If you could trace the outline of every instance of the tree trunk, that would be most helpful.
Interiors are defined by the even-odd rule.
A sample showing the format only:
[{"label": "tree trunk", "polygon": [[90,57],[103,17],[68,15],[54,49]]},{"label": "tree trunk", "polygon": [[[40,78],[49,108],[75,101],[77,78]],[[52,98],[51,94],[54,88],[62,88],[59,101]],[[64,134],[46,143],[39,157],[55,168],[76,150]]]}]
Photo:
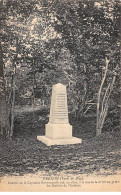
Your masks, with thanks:
[{"label": "tree trunk", "polygon": [[34,92],[35,78],[35,59],[33,59],[33,83],[32,96],[32,101],[33,115],[33,127],[34,127],[35,113],[35,108],[34,110],[35,104],[35,96]]},{"label": "tree trunk", "polygon": [[12,97],[11,108],[11,123],[10,136],[11,138],[13,135],[14,121],[14,113],[15,99],[15,75],[12,75],[12,95],[11,99]]},{"label": "tree trunk", "polygon": [[7,118],[7,109],[6,100],[5,89],[4,74],[4,69],[3,56],[1,42],[0,45],[0,132],[1,136],[6,136],[7,132],[8,132],[9,124],[7,120],[8,116]]},{"label": "tree trunk", "polygon": [[108,68],[108,63],[106,59],[106,64],[105,71],[101,84],[98,92],[97,103],[97,120],[96,131],[96,135],[100,135],[101,133],[100,122],[99,118],[100,120],[100,105],[101,95],[103,87],[107,74]]},{"label": "tree trunk", "polygon": [[[86,106],[85,102],[86,103],[87,94],[88,90],[88,84],[86,80],[84,80],[83,85],[84,90],[84,94],[82,98],[81,97],[81,101],[78,102],[77,107],[78,107],[76,111],[76,118],[77,120],[81,118],[79,117],[82,117],[84,115],[84,111]],[[84,67],[84,73],[86,76],[87,70],[85,64]],[[80,91],[78,95],[78,96],[80,100]]]},{"label": "tree trunk", "polygon": [[[32,108],[33,108],[33,127],[34,127],[35,110],[34,110],[35,103],[34,103],[34,96],[36,96],[34,95],[34,75],[33,76]],[[34,74],[34,73],[33,73]]]},{"label": "tree trunk", "polygon": [[10,131],[10,139],[13,135],[14,123],[14,118],[15,112],[14,114],[15,100],[15,84],[16,70],[16,63],[18,55],[19,47],[18,38],[16,38],[16,53],[13,64],[13,72],[12,76],[11,89],[11,97],[9,98],[11,98],[10,113],[10,126],[11,124],[10,128],[11,126]]},{"label": "tree trunk", "polygon": [[[119,79],[120,77],[120,93],[119,91],[120,94],[120,98],[119,103],[121,106],[121,73]],[[121,39],[121,13],[120,16],[120,20],[118,21],[120,21],[119,25],[120,35],[120,41]],[[119,107],[120,111],[119,109],[120,119],[120,132],[121,130],[121,107]],[[120,57],[121,55],[121,41],[120,43]],[[121,5],[120,7],[120,14],[121,12]],[[121,62],[120,64],[120,71],[121,69]]]},{"label": "tree trunk", "polygon": [[102,101],[101,102],[101,97],[103,89],[104,82],[105,82],[108,70],[108,64],[109,64],[107,60],[106,61],[106,66],[105,71],[100,87],[98,94],[97,103],[97,120],[96,135],[100,135],[102,131],[103,125],[104,127],[104,122],[107,115],[109,105],[109,101],[111,93],[112,92],[116,77],[116,72],[113,76],[112,80],[108,85],[105,91]]}]

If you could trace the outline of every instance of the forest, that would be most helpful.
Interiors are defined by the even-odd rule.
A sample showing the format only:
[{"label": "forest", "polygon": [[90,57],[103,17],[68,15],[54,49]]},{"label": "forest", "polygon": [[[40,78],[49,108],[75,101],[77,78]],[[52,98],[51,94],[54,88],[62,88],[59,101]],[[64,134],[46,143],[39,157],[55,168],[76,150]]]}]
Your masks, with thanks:
[{"label": "forest", "polygon": [[73,124],[74,133],[79,137],[81,135],[84,139],[88,139],[92,138],[96,139],[105,132],[107,136],[112,134],[116,135],[120,130],[120,110],[121,106],[120,99],[120,94],[121,90],[120,83],[120,49],[121,5],[120,1],[110,0],[62,0],[0,0],[0,25],[1,29],[0,34],[0,132],[1,140],[6,140],[9,147],[12,139],[19,146],[21,138],[23,143],[26,136],[35,139],[37,134],[44,134],[44,127],[48,120],[52,89],[53,85],[59,83],[66,85],[67,89],[69,117],[70,123]]}]

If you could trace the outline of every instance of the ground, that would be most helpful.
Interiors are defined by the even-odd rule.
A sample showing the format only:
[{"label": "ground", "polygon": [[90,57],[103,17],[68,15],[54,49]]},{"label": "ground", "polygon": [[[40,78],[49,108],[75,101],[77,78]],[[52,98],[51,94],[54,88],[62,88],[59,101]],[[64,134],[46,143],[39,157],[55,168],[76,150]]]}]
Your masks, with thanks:
[{"label": "ground", "polygon": [[14,135],[11,140],[0,140],[0,175],[5,177],[5,174],[14,175],[22,175],[30,173],[35,173],[39,171],[44,171],[48,173],[53,174],[63,171],[66,173],[75,174],[89,174],[108,175],[117,174],[118,171],[121,170],[121,136],[119,131],[109,132],[111,131],[104,132],[99,136],[95,136],[95,118],[87,118],[80,121],[74,121],[71,119],[71,125],[73,125],[73,136],[77,137],[82,138],[83,142],[80,144],[61,146],[52,146],[48,147],[42,143],[37,140],[37,135],[44,135],[45,131],[45,125],[48,121],[48,111],[43,109],[44,110],[36,110],[34,118],[34,125],[32,118],[33,115],[31,111],[18,112],[16,113],[15,122]]}]

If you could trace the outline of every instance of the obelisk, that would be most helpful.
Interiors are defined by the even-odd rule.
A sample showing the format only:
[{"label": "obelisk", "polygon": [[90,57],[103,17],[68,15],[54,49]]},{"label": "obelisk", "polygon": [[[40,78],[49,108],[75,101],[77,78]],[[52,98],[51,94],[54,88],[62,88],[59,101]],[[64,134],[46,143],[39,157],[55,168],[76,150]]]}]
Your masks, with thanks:
[{"label": "obelisk", "polygon": [[72,126],[69,124],[68,115],[67,97],[66,86],[60,83],[53,85],[52,92],[51,104],[50,111],[50,116],[48,124],[46,124],[45,132],[45,136],[37,136],[37,139],[42,142],[46,144],[47,146],[54,145],[59,145],[74,144],[81,143],[81,139],[74,137],[72,137]]}]

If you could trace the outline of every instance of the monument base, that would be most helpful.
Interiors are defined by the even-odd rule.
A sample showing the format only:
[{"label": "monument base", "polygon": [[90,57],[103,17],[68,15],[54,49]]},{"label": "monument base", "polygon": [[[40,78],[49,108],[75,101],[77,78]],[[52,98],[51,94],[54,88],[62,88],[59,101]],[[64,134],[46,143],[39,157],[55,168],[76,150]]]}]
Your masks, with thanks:
[{"label": "monument base", "polygon": [[67,124],[57,124],[50,123],[46,124],[45,136],[52,139],[71,139],[72,137],[72,127],[69,123]]},{"label": "monument base", "polygon": [[78,138],[74,137],[67,139],[52,139],[45,136],[37,136],[37,139],[48,146],[55,145],[62,145],[73,144],[77,144],[82,143],[82,140]]}]

